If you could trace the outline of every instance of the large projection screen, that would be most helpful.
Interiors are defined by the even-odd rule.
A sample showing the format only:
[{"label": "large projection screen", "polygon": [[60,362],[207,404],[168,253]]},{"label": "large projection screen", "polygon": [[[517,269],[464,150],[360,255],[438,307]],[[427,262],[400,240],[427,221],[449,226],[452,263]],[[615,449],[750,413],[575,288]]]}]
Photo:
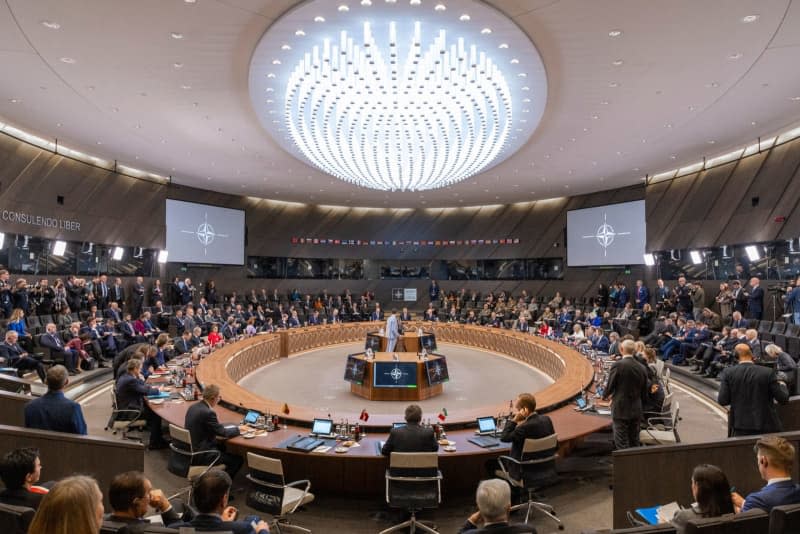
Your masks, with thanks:
[{"label": "large projection screen", "polygon": [[643,264],[646,242],[645,201],[642,200],[584,209],[567,211],[567,266],[607,266]]},{"label": "large projection screen", "polygon": [[245,213],[241,210],[231,209],[202,204],[166,199],[166,243],[169,262],[237,265],[244,265],[244,255]]}]

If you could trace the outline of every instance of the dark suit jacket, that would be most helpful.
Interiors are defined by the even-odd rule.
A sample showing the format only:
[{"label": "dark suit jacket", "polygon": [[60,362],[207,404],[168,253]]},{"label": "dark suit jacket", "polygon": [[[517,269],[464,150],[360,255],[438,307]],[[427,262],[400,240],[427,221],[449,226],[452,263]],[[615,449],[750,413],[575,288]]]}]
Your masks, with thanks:
[{"label": "dark suit jacket", "polygon": [[[124,534],[141,534],[145,528],[152,524],[149,520],[142,518],[135,518],[121,517],[117,516],[112,513],[105,516],[105,520],[119,523],[123,523],[127,526],[123,529]],[[171,507],[165,512],[160,514],[164,525],[168,525],[179,522],[181,519],[175,509]]]},{"label": "dark suit jacket", "polygon": [[194,450],[206,450],[218,448],[216,437],[231,437],[239,435],[238,427],[228,428],[219,423],[216,412],[204,401],[200,401],[191,406],[186,413],[185,422],[185,427],[190,433]]},{"label": "dark suit jacket", "polygon": [[62,391],[48,391],[44,396],[34,399],[25,406],[25,427],[30,428],[83,435],[87,435],[87,426],[80,405],[76,402],[66,398]]},{"label": "dark suit jacket", "polygon": [[37,509],[45,494],[36,493],[32,492],[25,488],[19,488],[21,489],[11,490],[5,489],[0,492],[0,503],[15,506]]},{"label": "dark suit jacket", "polygon": [[53,354],[57,354],[66,352],[66,347],[64,342],[60,338],[57,332],[51,335],[52,334],[46,333],[41,335],[39,339],[39,344],[44,347],[48,348]]},{"label": "dark suit jacket", "polygon": [[12,363],[19,359],[25,351],[21,348],[19,344],[15,344],[11,345],[4,341],[0,343],[0,356],[5,357],[7,362]]},{"label": "dark suit jacket", "polygon": [[510,456],[516,459],[522,459],[522,453],[525,439],[536,439],[545,437],[555,433],[551,419],[547,416],[534,413],[521,423],[517,424],[511,420],[508,420],[499,439],[504,442],[512,442]]},{"label": "dark suit jacket", "polygon": [[200,532],[209,531],[231,531],[235,534],[257,534],[250,523],[245,521],[237,521],[227,522],[222,520],[220,516],[204,514],[198,514],[193,520],[187,523],[178,523],[168,526],[178,529],[181,527],[194,527],[196,531]]},{"label": "dark suit jacket", "polygon": [[773,400],[785,404],[789,398],[789,392],[786,386],[778,383],[775,372],[769,368],[749,363],[744,363],[725,369],[722,374],[718,398],[718,403],[723,406],[731,405],[728,418],[729,436],[735,431],[739,434],[757,434],[781,431],[782,427]]},{"label": "dark suit jacket", "polygon": [[751,314],[755,313],[759,313],[763,312],[763,307],[764,291],[759,285],[755,288],[751,289],[750,294],[748,301],[748,309]]},{"label": "dark suit jacket", "polygon": [[604,394],[604,399],[613,396],[612,411],[612,419],[637,420],[641,418],[643,400],[647,394],[647,374],[643,366],[632,357],[624,357],[612,366],[609,373],[608,384]]},{"label": "dark suit jacket", "polygon": [[392,429],[381,451],[381,455],[388,456],[393,452],[434,452],[438,450],[439,445],[435,438],[433,428],[426,428],[416,424],[409,424],[404,427],[396,428]]},{"label": "dark suit jacket", "polygon": [[158,395],[159,389],[147,386],[143,381],[127,372],[126,372],[119,377],[116,383],[116,394],[118,409],[142,410],[144,406],[144,397],[150,395]]},{"label": "dark suit jacket", "polygon": [[748,494],[742,508],[742,512],[755,508],[761,509],[769,513],[775,506],[794,504],[800,503],[800,485],[799,485],[790,480],[778,482],[764,486],[761,490]]},{"label": "dark suit jacket", "polygon": [[466,521],[457,534],[536,534],[536,530],[533,526],[524,524],[510,524],[506,522],[493,524],[481,528],[477,527],[468,521]]}]

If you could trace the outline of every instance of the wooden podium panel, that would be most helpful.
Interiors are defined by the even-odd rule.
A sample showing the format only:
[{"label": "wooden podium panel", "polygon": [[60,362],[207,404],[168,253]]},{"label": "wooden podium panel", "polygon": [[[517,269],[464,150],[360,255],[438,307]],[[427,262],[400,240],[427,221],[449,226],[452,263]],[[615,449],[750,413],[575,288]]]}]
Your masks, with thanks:
[{"label": "wooden podium panel", "polygon": [[[398,353],[403,352],[418,354],[421,348],[420,343],[420,338],[417,332],[413,331],[414,332],[407,332],[399,336],[395,348]],[[371,332],[368,334],[380,337],[380,350],[384,352],[388,349],[388,338],[385,334],[381,335],[376,332]]]},{"label": "wooden podium panel", "polygon": [[[351,393],[372,401],[410,401],[427,399],[443,393],[443,384],[438,384],[431,387],[428,383],[425,365],[425,361],[419,359],[417,353],[411,352],[398,352],[394,353],[376,352],[373,360],[366,360],[365,355],[357,355],[356,358],[365,360],[367,364],[362,385],[351,383]],[[392,362],[394,354],[398,355],[399,361],[408,363],[412,362],[416,363],[417,388],[408,388],[374,387],[375,362]],[[429,356],[429,360],[439,359],[439,356]]]}]

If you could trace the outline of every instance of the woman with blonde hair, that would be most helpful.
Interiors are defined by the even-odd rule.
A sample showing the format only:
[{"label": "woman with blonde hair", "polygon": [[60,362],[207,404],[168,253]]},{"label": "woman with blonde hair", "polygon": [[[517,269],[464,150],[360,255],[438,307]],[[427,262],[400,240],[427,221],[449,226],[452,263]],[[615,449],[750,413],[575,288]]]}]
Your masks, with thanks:
[{"label": "woman with blonde hair", "polygon": [[34,347],[32,335],[27,331],[24,316],[25,318],[25,312],[20,308],[14,308],[9,319],[7,326],[8,329],[16,331],[18,335],[18,344],[30,354],[34,354]]},{"label": "woman with blonde hair", "polygon": [[42,501],[28,530],[28,534],[84,534],[99,533],[102,525],[104,511],[102,494],[94,478],[86,476],[72,476],[63,479],[56,483]]}]

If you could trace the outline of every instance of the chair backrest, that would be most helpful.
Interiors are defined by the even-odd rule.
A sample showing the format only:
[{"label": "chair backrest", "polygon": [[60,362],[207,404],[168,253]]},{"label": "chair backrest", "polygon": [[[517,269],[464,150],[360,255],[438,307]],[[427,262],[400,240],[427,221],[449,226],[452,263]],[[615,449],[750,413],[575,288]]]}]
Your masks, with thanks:
[{"label": "chair backrest", "polygon": [[685,530],[685,534],[742,534],[765,533],[769,531],[769,522],[770,516],[762,510],[755,509],[738,514],[726,514],[722,516],[714,518],[707,518],[690,520],[687,524]]},{"label": "chair backrest", "polygon": [[284,478],[281,460],[262,456],[248,451],[247,456],[247,464],[250,469],[264,475],[257,478],[277,484],[284,485]]},{"label": "chair backrest", "polygon": [[772,322],[770,321],[760,321],[758,325],[757,331],[760,333],[769,333],[772,327]]},{"label": "chair backrest", "polygon": [[523,446],[523,460],[525,456],[556,448],[558,444],[557,434],[555,433],[545,437],[533,439],[533,438],[526,439]]},{"label": "chair backrest", "polygon": [[249,471],[247,476],[251,483],[247,493],[246,502],[248,506],[262,512],[277,516],[282,514],[285,489],[285,483],[281,461],[276,459],[247,452],[247,463]]},{"label": "chair backrest", "polygon": [[519,477],[526,488],[531,489],[552,485],[558,481],[558,476],[555,463],[557,454],[558,440],[557,433],[543,438],[533,439],[526,439],[523,446],[522,460],[519,468],[521,472],[517,474],[511,473],[514,478]]},{"label": "chair backrest", "polygon": [[672,430],[676,429],[679,419],[679,402],[675,401],[671,407]]},{"label": "chair backrest", "polygon": [[800,532],[800,504],[775,506],[770,513],[769,526],[769,534],[779,534],[795,532]]},{"label": "chair backrest", "polygon": [[663,412],[670,411],[670,413],[672,413],[671,409],[674,395],[673,391],[665,394],[664,400],[662,404],[661,411]]},{"label": "chair backrest", "polygon": [[170,424],[169,427],[170,436],[172,440],[177,441],[186,446],[191,453],[192,451],[192,444],[190,432],[186,428],[179,427],[173,424]]},{"label": "chair backrest", "polygon": [[438,454],[434,452],[428,453],[429,452],[408,453],[392,452],[390,458],[390,469],[402,469],[406,470],[410,469],[429,470],[438,468]]},{"label": "chair backrest", "polygon": [[32,508],[8,505],[0,503],[0,532],[7,534],[25,534],[35,514],[35,510]]}]

